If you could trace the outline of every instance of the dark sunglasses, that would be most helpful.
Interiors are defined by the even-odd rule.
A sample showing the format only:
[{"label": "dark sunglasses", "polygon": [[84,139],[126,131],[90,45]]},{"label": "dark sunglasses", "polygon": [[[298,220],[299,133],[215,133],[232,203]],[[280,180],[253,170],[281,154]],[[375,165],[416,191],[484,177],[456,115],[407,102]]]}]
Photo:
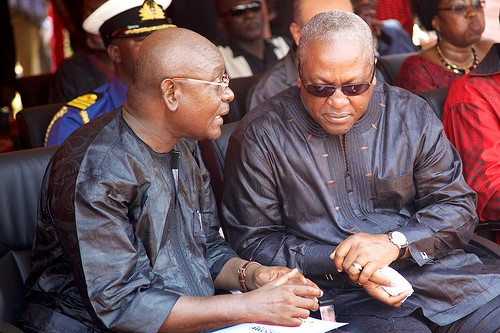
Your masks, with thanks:
[{"label": "dark sunglasses", "polygon": [[346,96],[357,96],[367,91],[371,85],[373,81],[375,74],[375,66],[373,66],[373,70],[371,78],[369,82],[365,82],[352,84],[334,85],[322,85],[316,84],[306,85],[303,81],[300,69],[300,63],[298,67],[299,71],[299,77],[304,87],[309,94],[314,96],[323,98],[328,97],[333,95],[336,89],[340,89],[342,93]]},{"label": "dark sunglasses", "polygon": [[[448,7],[446,7],[438,8],[439,11],[451,11],[455,13],[465,13],[467,10],[469,6],[465,3],[455,3],[457,4],[453,4]],[[485,7],[485,0],[472,0],[471,3],[470,7],[471,7],[475,10],[479,10]]]},{"label": "dark sunglasses", "polygon": [[235,17],[244,15],[247,10],[254,12],[256,12],[260,11],[262,6],[260,2],[256,1],[248,3],[237,5],[226,12],[220,15],[222,17],[226,16],[230,16]]}]

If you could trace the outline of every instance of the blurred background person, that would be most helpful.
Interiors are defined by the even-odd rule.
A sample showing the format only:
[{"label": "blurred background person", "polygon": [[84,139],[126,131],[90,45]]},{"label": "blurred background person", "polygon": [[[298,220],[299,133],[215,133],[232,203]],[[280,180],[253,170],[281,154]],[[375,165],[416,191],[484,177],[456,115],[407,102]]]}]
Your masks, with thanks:
[{"label": "blurred background person", "polygon": [[408,35],[412,36],[413,32],[414,19],[412,9],[415,0],[378,0],[376,15],[376,19],[382,21],[390,19],[396,19],[402,26]]},{"label": "blurred background person", "polygon": [[379,6],[379,0],[351,0],[354,12],[361,17],[368,23],[374,34],[377,45],[377,55],[383,55],[403,53],[414,52],[418,50],[418,49],[412,42],[411,34],[408,33],[397,19],[389,19],[381,20],[377,18],[377,13]]},{"label": "blurred background person", "polygon": [[227,35],[227,43],[218,46],[224,59],[226,70],[230,78],[244,77],[258,74],[270,67],[280,59],[286,56],[290,48],[291,41],[279,36],[275,36],[268,38],[269,30],[269,23],[264,1],[256,0],[215,0],[215,7],[218,15],[217,24],[220,29]]},{"label": "blurred background person", "polygon": [[485,28],[484,11],[485,1],[479,0],[420,0],[417,6],[418,16],[421,23],[427,31],[435,31],[439,39],[435,46],[422,51],[417,55],[407,57],[401,68],[395,84],[416,93],[437,88],[448,87],[465,74],[474,69],[485,56],[493,43],[491,40],[482,40],[481,36]]}]

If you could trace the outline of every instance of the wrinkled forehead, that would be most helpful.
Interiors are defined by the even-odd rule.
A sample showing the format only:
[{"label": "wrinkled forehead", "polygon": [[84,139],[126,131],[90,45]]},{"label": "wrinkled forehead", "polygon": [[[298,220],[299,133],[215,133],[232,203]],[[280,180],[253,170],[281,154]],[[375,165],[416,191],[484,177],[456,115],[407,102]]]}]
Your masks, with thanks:
[{"label": "wrinkled forehead", "polygon": [[206,69],[215,76],[218,76],[224,72],[225,72],[225,66],[223,58],[219,50],[218,49],[213,52],[209,52],[204,56],[202,61],[200,63],[200,68],[204,68]]}]

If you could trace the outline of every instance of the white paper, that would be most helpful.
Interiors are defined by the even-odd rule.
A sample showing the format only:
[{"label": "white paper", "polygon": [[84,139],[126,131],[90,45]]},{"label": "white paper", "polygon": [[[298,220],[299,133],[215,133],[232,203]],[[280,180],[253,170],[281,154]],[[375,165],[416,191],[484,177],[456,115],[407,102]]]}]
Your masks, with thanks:
[{"label": "white paper", "polygon": [[310,318],[305,319],[301,325],[297,327],[291,327],[268,325],[253,323],[241,324],[229,327],[214,331],[212,332],[223,333],[296,333],[300,332],[307,333],[322,333],[347,325],[347,323],[324,321],[309,317]]}]

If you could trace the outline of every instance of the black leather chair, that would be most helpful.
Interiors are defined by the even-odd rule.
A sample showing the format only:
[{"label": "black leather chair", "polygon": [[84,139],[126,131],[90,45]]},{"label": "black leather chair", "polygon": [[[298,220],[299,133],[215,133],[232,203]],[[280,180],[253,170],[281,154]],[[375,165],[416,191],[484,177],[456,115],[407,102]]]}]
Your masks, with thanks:
[{"label": "black leather chair", "polygon": [[391,85],[394,85],[401,66],[404,61],[408,56],[416,54],[416,52],[411,52],[409,53],[393,54],[389,55],[379,56],[377,62],[376,67],[382,74],[386,82]]},{"label": "black leather chair", "polygon": [[18,125],[20,145],[22,149],[36,148],[43,147],[46,132],[49,124],[53,117],[64,104],[65,103],[53,103],[39,106],[24,108],[16,114],[16,121]]},{"label": "black leather chair", "polygon": [[224,118],[225,123],[229,123],[234,122],[239,120],[246,114],[247,110],[247,96],[250,88],[253,84],[259,77],[259,75],[254,75],[254,76],[235,78],[236,79],[231,79],[229,87],[233,90],[235,96],[233,101],[230,104],[230,111]]},{"label": "black leather chair", "polygon": [[29,272],[31,260],[30,256],[36,224],[38,197],[39,192],[46,167],[57,147],[48,147],[46,148],[32,149],[0,154],[0,332],[16,332],[15,326],[25,307],[25,297],[24,282]]},{"label": "black leather chair", "polygon": [[428,102],[435,113],[439,119],[442,119],[442,112],[446,98],[448,93],[449,87],[444,87],[442,88],[433,89],[421,92],[418,95],[423,98]]},{"label": "black leather chair", "polygon": [[[423,98],[428,102],[440,120],[442,117],[442,112],[446,98],[448,93],[449,87],[445,87],[441,88],[433,89],[421,92],[418,95]],[[483,236],[486,238],[493,240],[496,238],[496,233],[500,233],[500,221],[489,221],[487,222],[481,222],[476,229],[476,234]]]},{"label": "black leather chair", "polygon": [[199,145],[203,161],[210,173],[211,184],[216,200],[218,211],[220,214],[220,204],[222,200],[224,165],[225,156],[230,137],[238,122],[231,123],[225,124],[221,127],[221,136],[216,140],[204,140],[199,142]]},{"label": "black leather chair", "polygon": [[36,106],[41,105],[48,104],[49,100],[49,91],[55,76],[55,74],[51,73],[49,74],[45,74],[30,76],[23,77],[16,79],[16,83],[17,91],[19,92],[23,106],[23,108]]}]

